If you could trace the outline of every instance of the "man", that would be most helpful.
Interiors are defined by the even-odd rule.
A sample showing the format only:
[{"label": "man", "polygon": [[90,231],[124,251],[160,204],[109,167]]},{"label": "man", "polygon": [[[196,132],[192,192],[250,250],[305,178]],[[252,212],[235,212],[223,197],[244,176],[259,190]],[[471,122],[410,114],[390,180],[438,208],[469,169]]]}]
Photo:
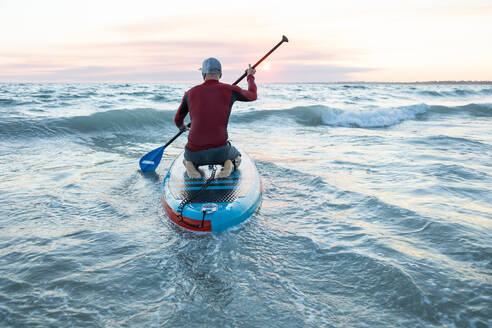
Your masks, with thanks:
[{"label": "man", "polygon": [[203,165],[214,165],[219,164],[223,166],[217,177],[222,178],[228,177],[240,163],[241,155],[237,149],[228,142],[227,126],[232,106],[235,101],[253,101],[257,99],[257,89],[254,79],[255,70],[250,64],[247,72],[248,90],[244,90],[239,87],[219,82],[222,75],[221,63],[215,58],[209,58],[203,61],[201,70],[204,82],[194,87],[185,93],[180,106],[175,116],[175,124],[180,129],[187,129],[183,122],[186,115],[190,113],[191,126],[184,155],[186,169],[189,177],[193,179],[202,178],[197,168]]}]

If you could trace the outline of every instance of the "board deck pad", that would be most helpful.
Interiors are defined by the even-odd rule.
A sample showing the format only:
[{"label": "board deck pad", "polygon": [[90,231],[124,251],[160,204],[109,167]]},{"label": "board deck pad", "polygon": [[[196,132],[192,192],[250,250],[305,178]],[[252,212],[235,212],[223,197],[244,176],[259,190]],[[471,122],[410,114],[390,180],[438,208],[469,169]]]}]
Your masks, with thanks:
[{"label": "board deck pad", "polygon": [[[243,197],[246,193],[251,185],[251,174],[246,173],[252,171],[246,170],[242,167],[232,173],[229,177],[220,179],[214,178],[206,188],[206,192],[201,190],[211,175],[212,171],[209,166],[201,167],[197,170],[202,174],[202,179],[189,179],[183,164],[182,168],[177,169],[172,172],[170,180],[170,191],[176,199],[192,199],[191,203],[197,203],[216,202],[220,203],[233,201],[239,197]],[[216,168],[216,176],[220,171],[220,164]]]}]

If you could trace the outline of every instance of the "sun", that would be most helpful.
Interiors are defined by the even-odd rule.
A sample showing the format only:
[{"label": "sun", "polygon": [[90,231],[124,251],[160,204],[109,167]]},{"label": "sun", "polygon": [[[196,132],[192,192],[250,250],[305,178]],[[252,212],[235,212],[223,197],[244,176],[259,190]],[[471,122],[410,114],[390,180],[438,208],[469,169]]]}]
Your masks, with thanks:
[{"label": "sun", "polygon": [[270,68],[270,64],[266,64],[261,68],[266,71],[270,70],[271,66]]}]

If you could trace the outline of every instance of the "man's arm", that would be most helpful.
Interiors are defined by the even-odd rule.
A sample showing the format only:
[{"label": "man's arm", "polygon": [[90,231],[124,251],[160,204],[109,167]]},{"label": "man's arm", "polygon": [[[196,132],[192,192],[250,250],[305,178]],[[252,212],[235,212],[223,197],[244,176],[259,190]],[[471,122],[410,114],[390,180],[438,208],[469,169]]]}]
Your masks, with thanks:
[{"label": "man's arm", "polygon": [[235,86],[233,86],[232,95],[232,102],[235,102],[236,100],[241,101],[253,101],[257,99],[257,87],[256,87],[254,75],[249,75],[247,76],[248,86],[248,90],[244,90],[239,87]]},{"label": "man's arm", "polygon": [[179,107],[176,113],[175,118],[174,120],[177,127],[181,130],[185,128],[184,122],[184,118],[185,118],[189,111],[188,104],[188,95],[186,92]]},{"label": "man's arm", "polygon": [[236,100],[243,101],[253,101],[257,99],[257,87],[256,87],[254,75],[255,75],[256,71],[250,64],[247,73],[248,90],[247,91],[240,88],[236,86],[233,86],[232,95],[232,99],[231,106]]}]

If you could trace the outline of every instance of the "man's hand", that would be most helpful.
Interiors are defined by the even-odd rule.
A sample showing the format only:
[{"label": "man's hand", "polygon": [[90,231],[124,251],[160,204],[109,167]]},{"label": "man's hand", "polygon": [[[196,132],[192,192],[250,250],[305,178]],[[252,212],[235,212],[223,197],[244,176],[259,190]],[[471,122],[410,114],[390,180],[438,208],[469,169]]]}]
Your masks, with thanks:
[{"label": "man's hand", "polygon": [[188,126],[184,125],[180,127],[179,126],[179,130],[184,132],[188,130],[189,129]]},{"label": "man's hand", "polygon": [[250,64],[249,63],[249,68],[247,70],[247,75],[251,75],[255,76],[254,75],[256,72],[256,70],[250,66],[252,65]]}]

